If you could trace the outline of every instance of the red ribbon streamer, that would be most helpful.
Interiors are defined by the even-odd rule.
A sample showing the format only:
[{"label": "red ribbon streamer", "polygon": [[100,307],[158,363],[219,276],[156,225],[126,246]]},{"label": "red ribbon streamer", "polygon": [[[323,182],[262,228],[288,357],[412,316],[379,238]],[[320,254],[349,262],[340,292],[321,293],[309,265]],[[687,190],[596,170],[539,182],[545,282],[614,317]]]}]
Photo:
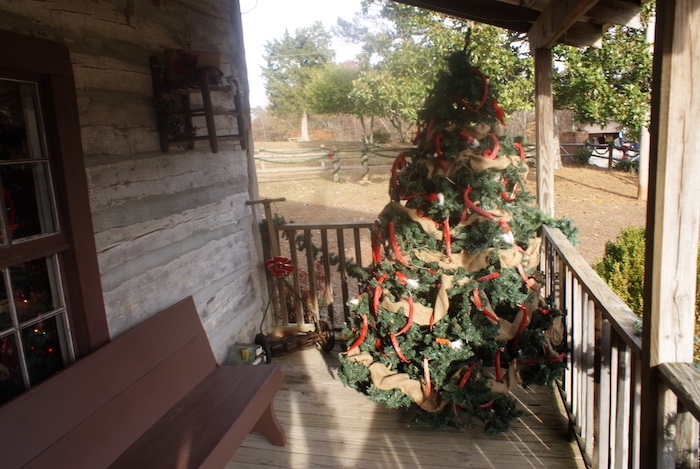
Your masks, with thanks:
[{"label": "red ribbon streamer", "polygon": [[389,234],[391,246],[395,254],[398,261],[405,266],[409,267],[401,252],[396,239],[395,228],[395,221],[391,220],[389,224]]},{"label": "red ribbon streamer", "polygon": [[449,220],[445,219],[443,222],[443,228],[445,240],[445,245],[447,256],[449,261],[453,261],[452,251],[451,246],[451,233],[450,229]]},{"label": "red ribbon streamer", "polygon": [[353,344],[343,353],[346,354],[352,350],[360,345],[365,339],[367,334],[368,328],[368,323],[367,316],[361,313],[362,324],[362,328],[360,334]]},{"label": "red ribbon streamer", "polygon": [[491,160],[495,159],[498,155],[500,148],[500,143],[496,136],[492,133],[488,133],[489,137],[493,140],[494,144],[492,149],[486,149],[482,154],[483,157]]},{"label": "red ribbon streamer", "polygon": [[403,168],[407,165],[406,160],[407,150],[399,154],[394,161],[391,168],[390,187],[392,192],[396,190],[398,186],[398,171]]},{"label": "red ribbon streamer", "polygon": [[496,98],[493,98],[491,103],[491,107],[494,111],[497,118],[500,123],[505,126],[505,121],[504,112],[500,106],[499,105]]},{"label": "red ribbon streamer", "polygon": [[395,335],[390,333],[389,336],[391,342],[397,354],[398,358],[402,361],[406,363],[410,363],[410,360],[409,360],[404,356],[398,343]]},{"label": "red ribbon streamer", "polygon": [[407,300],[409,306],[409,312],[406,323],[402,329],[397,332],[396,336],[402,335],[409,330],[413,322],[414,310],[414,302],[412,296],[403,297]]},{"label": "red ribbon streamer", "polygon": [[[480,215],[489,219],[494,219],[495,217],[491,214],[485,211],[480,208],[470,200],[469,195],[472,192],[473,188],[472,186],[468,186],[465,190],[463,194],[463,199],[467,207]],[[466,219],[465,215],[463,212],[463,218]]]},{"label": "red ribbon streamer", "polygon": [[521,143],[517,142],[514,142],[513,145],[515,147],[519,150],[519,155],[522,162],[523,160],[523,163],[526,159],[526,156],[525,151]]}]

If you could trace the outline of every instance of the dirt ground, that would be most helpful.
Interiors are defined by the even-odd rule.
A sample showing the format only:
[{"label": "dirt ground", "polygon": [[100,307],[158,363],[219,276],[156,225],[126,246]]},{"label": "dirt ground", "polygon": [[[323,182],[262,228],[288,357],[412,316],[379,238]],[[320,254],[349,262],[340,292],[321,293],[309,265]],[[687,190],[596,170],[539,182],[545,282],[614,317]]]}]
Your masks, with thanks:
[{"label": "dirt ground", "polygon": [[[616,238],[621,228],[633,225],[644,226],[647,205],[637,199],[637,174],[604,169],[593,166],[580,166],[565,162],[563,168],[555,171],[555,216],[572,219],[579,230],[580,242],[577,247],[582,256],[591,264],[603,257],[606,242]],[[332,183],[330,171],[320,172],[274,174],[258,174],[261,198],[286,198],[286,201],[273,204],[273,210],[289,222],[318,222],[373,221],[389,201],[388,192],[389,170],[382,169],[370,171],[370,181],[362,181],[359,172],[340,171],[340,183]],[[528,191],[535,192],[534,171],[530,171]]]}]

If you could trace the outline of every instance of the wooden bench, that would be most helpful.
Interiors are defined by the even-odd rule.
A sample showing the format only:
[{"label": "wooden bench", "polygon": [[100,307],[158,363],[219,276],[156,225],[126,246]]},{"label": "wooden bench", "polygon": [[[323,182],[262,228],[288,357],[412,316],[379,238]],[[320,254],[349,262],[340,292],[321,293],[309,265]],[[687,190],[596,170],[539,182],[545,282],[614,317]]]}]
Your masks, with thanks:
[{"label": "wooden bench", "polygon": [[0,466],[6,469],[23,467],[44,469],[49,467],[77,469],[122,468],[223,468],[249,433],[256,432],[265,435],[273,445],[285,445],[285,435],[274,414],[273,400],[282,383],[281,368],[277,365],[239,366],[219,366],[216,362],[191,296],[148,320],[0,408]]}]

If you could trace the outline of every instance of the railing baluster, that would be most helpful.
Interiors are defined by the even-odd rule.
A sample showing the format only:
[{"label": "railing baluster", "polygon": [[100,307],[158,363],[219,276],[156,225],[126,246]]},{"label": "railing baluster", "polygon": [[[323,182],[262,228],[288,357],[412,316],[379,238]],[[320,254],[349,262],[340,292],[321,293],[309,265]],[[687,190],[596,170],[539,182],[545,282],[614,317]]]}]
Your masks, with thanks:
[{"label": "railing baluster", "polygon": [[[314,250],[311,231],[309,228],[303,231],[304,237],[308,275],[308,301],[310,301],[310,305],[311,313],[317,318],[319,318],[318,299],[318,294],[316,290],[317,280]],[[307,322],[304,317],[303,310],[297,312],[298,323],[302,324]]]},{"label": "railing baluster", "polygon": [[594,466],[600,468],[605,468],[609,467],[610,427],[611,423],[610,419],[611,405],[610,401],[611,397],[610,393],[611,383],[611,329],[609,321],[603,319],[600,342],[600,361],[601,365],[598,395],[598,418],[596,443],[594,453]]},{"label": "railing baluster", "polygon": [[[574,346],[573,341],[573,336],[572,332],[574,328],[574,318],[571,314],[571,306],[570,302],[572,273],[564,264],[562,258],[562,271],[561,298],[559,302],[561,305],[561,310],[567,314],[567,342],[571,348]],[[573,358],[573,354],[569,353],[568,362],[569,360],[569,370],[565,375],[565,389],[567,394],[568,404],[572,413],[573,411],[575,393],[573,377],[575,372],[575,362]]]},{"label": "railing baluster", "polygon": [[340,274],[341,280],[342,302],[344,310],[344,320],[347,321],[349,316],[349,309],[347,304],[349,297],[347,282],[347,272],[346,274],[347,265],[345,255],[345,249],[344,230],[338,227],[337,232],[337,238],[340,261]]},{"label": "railing baluster", "polygon": [[[299,310],[303,310],[303,306],[300,297],[299,267],[298,254],[295,243],[296,233],[295,229],[288,232],[288,242],[290,253],[290,260],[294,266],[298,267],[292,273],[293,282],[291,288],[293,288],[293,300],[292,304],[296,304],[296,324],[302,324],[299,320]],[[280,290],[281,302],[283,306],[283,325],[289,325],[289,314],[290,312],[287,307],[285,287],[289,289],[289,285],[283,285],[282,289]]]},{"label": "railing baluster", "polygon": [[582,353],[582,370],[583,374],[582,379],[584,402],[581,419],[581,434],[584,440],[585,452],[591,455],[593,450],[594,434],[595,392],[594,368],[595,358],[595,305],[587,292],[583,292],[582,304],[584,305],[582,320],[582,337],[581,341]]},{"label": "railing baluster", "polygon": [[619,347],[618,358],[618,392],[617,403],[616,442],[614,458],[615,466],[621,468],[629,467],[629,458],[631,427],[632,414],[631,412],[633,397],[631,355],[630,349],[626,344],[622,343]]},{"label": "railing baluster", "polygon": [[333,292],[333,280],[330,261],[330,253],[328,239],[328,230],[324,228],[321,231],[322,253],[325,278],[324,286],[325,290],[325,299],[329,322],[332,330],[335,326]]},{"label": "railing baluster", "polygon": [[585,402],[587,397],[584,393],[583,384],[586,371],[584,368],[583,352],[582,348],[583,344],[583,332],[584,314],[582,296],[582,290],[579,281],[574,277],[572,280],[572,305],[571,310],[573,318],[573,335],[572,339],[575,373],[573,386],[575,390],[575,399],[574,414],[576,418],[576,427],[579,434],[583,434],[582,429],[583,426],[582,419],[585,415],[583,411]]},{"label": "railing baluster", "polygon": [[632,406],[633,420],[630,425],[630,469],[638,469],[641,465],[641,435],[639,431],[633,431],[633,429],[639,429],[641,418],[641,388],[642,366],[641,357],[632,353],[633,373],[633,402]]},{"label": "railing baluster", "polygon": [[619,361],[618,335],[613,334],[611,329],[610,338],[610,369],[609,367],[610,376],[608,398],[610,404],[609,415],[609,419],[608,436],[609,440],[608,447],[608,455],[609,467],[614,467],[615,455],[617,448],[617,438],[616,425],[618,421],[618,407],[620,404],[618,397],[618,381],[619,377],[618,373]]},{"label": "railing baluster", "polygon": [[357,228],[353,228],[354,243],[355,249],[355,261],[358,266],[361,267],[363,266],[362,261],[362,250],[360,232],[359,228],[355,227]]}]

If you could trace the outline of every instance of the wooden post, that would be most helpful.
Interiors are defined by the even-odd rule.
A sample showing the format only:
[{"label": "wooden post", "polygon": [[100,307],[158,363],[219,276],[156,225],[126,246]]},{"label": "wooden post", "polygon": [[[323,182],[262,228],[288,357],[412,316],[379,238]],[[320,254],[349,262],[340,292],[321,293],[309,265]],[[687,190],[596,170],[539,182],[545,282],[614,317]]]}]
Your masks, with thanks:
[{"label": "wooden post", "polygon": [[554,215],[554,162],[555,158],[554,119],[552,84],[552,57],[551,50],[547,48],[535,49],[534,55],[535,61],[535,83],[536,135],[537,195],[539,208],[549,215]]},{"label": "wooden post", "polygon": [[[278,198],[274,199],[263,199],[246,201],[245,205],[253,205],[262,204],[264,209],[267,233],[270,252],[273,258],[280,256],[281,251],[277,231],[275,227],[271,207],[271,203],[286,201],[286,198]],[[277,325],[281,313],[286,325],[286,303],[280,300],[279,302],[271,301],[274,313],[274,317],[272,320],[273,325]],[[276,286],[276,291],[278,295],[278,299],[281,299],[285,287],[284,282],[281,278],[275,280]],[[268,283],[268,288],[269,298],[272,299],[275,292],[275,287],[272,283]],[[267,255],[263,245],[263,256]]]},{"label": "wooden post", "polygon": [[[696,262],[700,208],[696,194],[700,170],[700,89],[697,85],[697,65],[700,61],[700,3],[696,0],[668,0],[657,3],[657,15],[651,119],[650,186],[647,221],[647,239],[642,360],[641,468],[675,467],[677,454],[694,450],[685,446],[677,447],[675,441],[697,441],[698,426],[684,419],[676,422],[677,405],[675,396],[659,381],[657,365],[669,362],[693,362],[694,311],[696,280]],[[687,467],[697,467],[696,463]]]},{"label": "wooden post", "polygon": [[333,177],[333,182],[337,183],[339,180],[340,162],[340,158],[338,153],[335,147],[334,146],[332,151],[333,171],[332,169]]},{"label": "wooden post", "polygon": [[[649,154],[650,138],[648,125],[644,125],[641,130],[641,134],[639,144],[639,155],[638,178],[639,182],[638,189],[638,199],[641,201],[647,201],[648,196],[649,178]],[[653,54],[654,48],[655,17],[650,19],[650,20],[646,33],[646,39]]]}]

